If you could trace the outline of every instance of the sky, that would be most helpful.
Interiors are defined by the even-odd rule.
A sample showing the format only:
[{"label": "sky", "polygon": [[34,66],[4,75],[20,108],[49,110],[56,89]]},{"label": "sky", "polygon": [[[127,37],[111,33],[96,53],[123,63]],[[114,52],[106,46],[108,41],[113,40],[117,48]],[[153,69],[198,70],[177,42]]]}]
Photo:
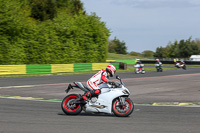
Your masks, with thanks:
[{"label": "sky", "polygon": [[192,37],[192,40],[200,39],[200,0],[81,0],[84,4],[84,8],[89,15],[94,12],[95,12],[97,16],[101,18],[101,21],[105,22],[107,28],[111,30],[111,35],[108,39],[112,40],[116,37],[118,39],[125,42],[127,47],[128,52],[134,51],[135,52],[142,52],[146,50],[150,50],[155,52],[157,47],[165,47],[171,42],[172,44],[175,40],[179,41],[183,39],[186,40]]}]

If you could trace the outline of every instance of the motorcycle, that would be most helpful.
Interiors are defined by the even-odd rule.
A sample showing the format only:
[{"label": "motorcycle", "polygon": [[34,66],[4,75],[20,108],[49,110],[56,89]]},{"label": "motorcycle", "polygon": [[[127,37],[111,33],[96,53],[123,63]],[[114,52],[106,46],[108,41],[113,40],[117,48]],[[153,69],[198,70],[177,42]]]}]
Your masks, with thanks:
[{"label": "motorcycle", "polygon": [[[134,105],[131,99],[129,98],[130,92],[128,89],[119,77],[120,76],[116,76],[116,78],[120,81],[118,82],[113,82],[111,85],[109,84],[104,83],[100,85],[101,91],[100,95],[90,98],[87,101],[83,100],[81,94],[71,94],[66,96],[63,100],[61,104],[61,107],[64,113],[68,115],[77,115],[81,113],[81,111],[84,111],[90,113],[101,113],[114,114],[115,116],[122,117],[126,117],[130,115],[133,111],[134,109]],[[65,90],[67,94],[71,89],[76,88],[80,89],[85,92],[90,91],[80,82],[74,82],[74,86],[70,84],[69,84],[67,89]]]},{"label": "motorcycle", "polygon": [[185,70],[186,70],[186,66],[184,62],[180,63],[181,62],[175,62],[175,67],[184,69]]},{"label": "motorcycle", "polygon": [[162,72],[163,71],[162,66],[161,64],[155,64],[155,65],[157,72]]},{"label": "motorcycle", "polygon": [[138,74],[139,73],[144,74],[145,72],[144,67],[143,69],[144,64],[137,64],[133,66],[135,67],[135,73]]}]

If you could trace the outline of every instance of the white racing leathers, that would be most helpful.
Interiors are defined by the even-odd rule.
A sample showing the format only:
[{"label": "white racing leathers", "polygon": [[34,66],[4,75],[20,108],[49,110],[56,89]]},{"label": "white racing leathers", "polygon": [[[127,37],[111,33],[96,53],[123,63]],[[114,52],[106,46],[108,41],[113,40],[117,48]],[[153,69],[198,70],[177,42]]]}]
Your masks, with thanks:
[{"label": "white racing leathers", "polygon": [[99,86],[100,85],[103,83],[107,83],[108,81],[108,75],[106,71],[102,69],[103,70],[101,70],[98,72],[87,81],[86,85],[88,89],[92,90],[96,89],[100,89]]}]

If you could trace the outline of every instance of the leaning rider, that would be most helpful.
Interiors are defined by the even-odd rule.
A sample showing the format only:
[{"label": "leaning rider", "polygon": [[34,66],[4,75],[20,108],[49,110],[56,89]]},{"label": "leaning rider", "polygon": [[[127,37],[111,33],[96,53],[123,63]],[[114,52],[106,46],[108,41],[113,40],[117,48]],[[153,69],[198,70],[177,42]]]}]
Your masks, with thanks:
[{"label": "leaning rider", "polygon": [[181,59],[179,63],[181,67],[183,67],[185,63],[183,59]]},{"label": "leaning rider", "polygon": [[162,61],[161,63],[159,59],[156,59],[156,63],[154,64],[159,64],[160,67],[162,65]]},{"label": "leaning rider", "polygon": [[138,67],[140,72],[142,68],[142,63],[140,59],[136,59],[136,64],[134,64],[140,66]]},{"label": "leaning rider", "polygon": [[116,71],[116,70],[115,66],[110,64],[110,65],[107,66],[105,71],[104,69],[103,69],[98,72],[87,81],[86,86],[90,91],[86,92],[82,97],[83,99],[87,101],[89,97],[90,98],[94,96],[98,96],[101,92],[100,88],[99,87],[100,84],[105,83],[111,84],[113,82],[109,81],[109,77],[113,77]]}]

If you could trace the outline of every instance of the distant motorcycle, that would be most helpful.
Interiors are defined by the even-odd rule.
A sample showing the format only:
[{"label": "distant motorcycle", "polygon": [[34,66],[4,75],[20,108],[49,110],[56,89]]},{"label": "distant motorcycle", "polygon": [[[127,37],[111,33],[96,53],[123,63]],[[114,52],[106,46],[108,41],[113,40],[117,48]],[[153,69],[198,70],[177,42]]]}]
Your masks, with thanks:
[{"label": "distant motorcycle", "polygon": [[[68,115],[79,115],[82,110],[89,113],[108,113],[110,114],[115,113],[113,114],[119,117],[126,117],[130,115],[133,111],[134,109],[134,105],[132,101],[129,97],[130,93],[129,91],[119,77],[120,76],[116,76],[116,78],[120,81],[118,82],[112,82],[112,84],[111,85],[106,83],[101,84],[101,94],[95,97],[89,98],[88,102],[82,99],[80,94],[72,94],[68,95],[64,98],[62,102],[61,107],[64,113]],[[69,84],[68,88],[66,89],[66,93],[68,93],[71,89],[76,88],[80,89],[85,92],[89,91],[88,90],[81,82],[74,82],[75,85],[73,85]]]},{"label": "distant motorcycle", "polygon": [[155,64],[155,65],[157,72],[162,72],[163,71],[162,66],[161,64]]},{"label": "distant motorcycle", "polygon": [[175,62],[175,67],[184,69],[185,70],[186,70],[186,66],[184,62]]},{"label": "distant motorcycle", "polygon": [[139,73],[144,74],[145,72],[144,67],[143,69],[144,64],[137,64],[133,66],[135,67],[135,73],[138,74]]}]

